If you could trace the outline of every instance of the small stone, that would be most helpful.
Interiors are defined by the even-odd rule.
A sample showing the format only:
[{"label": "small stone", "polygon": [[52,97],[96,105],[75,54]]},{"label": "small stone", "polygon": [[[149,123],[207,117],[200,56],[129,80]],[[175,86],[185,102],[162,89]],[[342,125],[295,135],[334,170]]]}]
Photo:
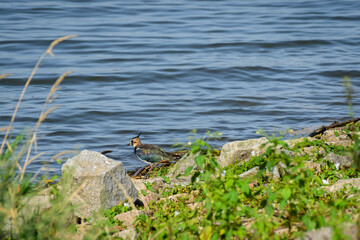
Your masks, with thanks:
[{"label": "small stone", "polygon": [[[238,176],[241,178],[248,178],[256,175],[259,171],[259,167],[254,167],[243,173]],[[267,175],[275,179],[281,178],[279,170],[277,166],[275,166],[271,169],[271,173],[266,167],[266,175]]]},{"label": "small stone", "polygon": [[41,213],[42,212],[51,208],[52,206],[50,202],[50,198],[51,197],[47,196],[39,195],[41,196],[36,196],[30,199],[27,204],[30,208],[31,209],[34,211],[38,209]]},{"label": "small stone", "polygon": [[341,156],[336,154],[332,152],[331,152],[323,159],[326,160],[327,160],[335,164],[336,165],[337,163],[340,169],[344,167],[350,167],[352,164],[352,158],[349,156]]},{"label": "small stone", "polygon": [[302,239],[311,240],[328,240],[332,239],[332,229],[329,227],[324,227],[319,229],[306,232],[304,237],[302,238],[298,238],[298,240]]},{"label": "small stone", "polygon": [[[296,238],[296,240],[304,239],[305,240],[328,240],[333,239],[333,230],[329,227],[322,227],[322,228],[306,232],[304,236],[300,238]],[[340,224],[340,228],[342,229],[342,234],[347,236],[346,237],[344,236],[344,239],[355,240],[359,239],[358,238],[358,228],[356,224],[348,223],[345,222]]]},{"label": "small stone", "polygon": [[344,147],[350,146],[353,142],[351,138],[345,132],[340,129],[332,129],[334,130],[329,130],[325,131],[321,137],[321,139],[322,139],[330,143],[341,146],[346,146]]},{"label": "small stone", "polygon": [[135,210],[137,209],[133,210],[119,214],[114,217],[114,219],[124,222],[123,224],[127,227],[132,227],[133,222],[135,221],[137,216],[145,214],[145,211],[143,210]]},{"label": "small stone", "polygon": [[145,196],[141,197],[141,201],[147,206],[150,202],[155,202],[160,199],[159,195],[155,193],[150,192]]},{"label": "small stone", "polygon": [[132,178],[131,180],[134,184],[136,189],[140,192],[142,190],[148,191],[145,185],[146,184],[151,184],[151,186],[154,192],[156,192],[160,189],[164,187],[165,184],[163,178],[159,177],[155,177],[157,178],[143,179],[138,179]]},{"label": "small stone", "polygon": [[[279,170],[277,166],[275,166],[271,169],[271,173],[270,176],[275,179],[281,178],[280,177],[280,175]],[[267,170],[268,172],[268,169]]]},{"label": "small stone", "polygon": [[179,193],[181,194],[177,194],[169,196],[165,198],[161,198],[160,200],[164,200],[168,199],[174,202],[180,201],[178,200],[181,198],[185,198],[189,196],[188,194],[184,193]]},{"label": "small stone", "polygon": [[126,240],[135,240],[137,238],[137,234],[135,229],[133,228],[129,228],[131,229],[126,229],[117,233],[116,233],[112,236],[115,237]]},{"label": "small stone", "polygon": [[294,148],[297,143],[304,141],[304,139],[309,139],[307,140],[312,141],[316,139],[311,137],[307,137],[305,138],[299,138],[287,140],[283,141],[287,144],[288,144],[288,145],[290,149]]},{"label": "small stone", "polygon": [[254,176],[258,173],[259,169],[259,167],[254,167],[239,175],[240,178],[246,178]]},{"label": "small stone", "polygon": [[326,155],[326,152],[324,148],[320,147],[320,148],[316,146],[312,146],[308,147],[305,147],[303,150],[303,152],[312,156],[316,154],[322,155],[322,156]]},{"label": "small stone", "polygon": [[316,172],[320,172],[321,170],[321,164],[317,162],[309,161],[305,161],[304,164],[304,168],[310,170],[314,170]]},{"label": "small stone", "polygon": [[287,173],[287,167],[283,162],[279,162],[276,166],[277,166],[280,177],[282,177],[286,175]]},{"label": "small stone", "polygon": [[191,210],[202,208],[204,205],[204,201],[202,202],[197,202],[191,203],[187,205]]},{"label": "small stone", "polygon": [[341,179],[339,180],[334,184],[330,186],[324,187],[325,190],[329,192],[334,192],[338,191],[344,187],[348,188],[353,187],[359,190],[360,190],[360,178],[353,178],[349,179]]}]

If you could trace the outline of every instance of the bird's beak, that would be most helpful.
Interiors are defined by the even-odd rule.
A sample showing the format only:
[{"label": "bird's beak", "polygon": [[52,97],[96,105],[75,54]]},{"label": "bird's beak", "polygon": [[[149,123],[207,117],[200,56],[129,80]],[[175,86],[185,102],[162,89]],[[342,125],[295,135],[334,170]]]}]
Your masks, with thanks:
[{"label": "bird's beak", "polygon": [[129,144],[126,144],[126,146],[130,146],[130,142]]}]

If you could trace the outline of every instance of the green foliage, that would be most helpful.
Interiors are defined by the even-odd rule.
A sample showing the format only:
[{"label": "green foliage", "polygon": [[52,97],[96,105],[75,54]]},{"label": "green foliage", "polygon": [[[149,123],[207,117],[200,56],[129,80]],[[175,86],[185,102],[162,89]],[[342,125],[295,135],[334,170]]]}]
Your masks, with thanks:
[{"label": "green foliage", "polygon": [[[191,167],[186,170],[186,174],[192,173],[192,184],[186,187],[177,186],[163,190],[162,197],[181,193],[185,194],[183,198],[173,201],[167,200],[150,204],[149,208],[153,215],[139,217],[137,224],[140,239],[154,238],[165,239],[232,239],[236,236],[241,239],[293,239],[300,236],[302,232],[329,226],[335,231],[335,238],[340,239],[344,237],[339,228],[341,223],[360,221],[358,203],[360,199],[359,193],[354,190],[344,190],[334,193],[329,193],[323,190],[323,179],[332,183],[341,178],[352,176],[359,176],[353,168],[344,168],[337,170],[333,163],[327,162],[321,166],[321,171],[306,166],[305,162],[310,160],[310,155],[289,155],[278,149],[285,149],[295,151],[308,147],[323,148],[338,154],[345,154],[358,148],[346,148],[334,145],[318,140],[311,141],[307,140],[298,143],[292,148],[279,138],[273,138],[265,145],[266,151],[262,155],[255,157],[244,163],[239,163],[222,169],[217,163],[213,148],[203,139],[192,141],[191,152],[197,155],[195,162],[200,170],[194,171]],[[254,167],[260,168],[258,174],[249,178],[242,179],[238,175]],[[283,173],[279,179],[274,178],[270,171],[281,162],[284,167]],[[196,208],[189,208],[189,199],[192,195],[195,200]],[[317,154],[315,161],[322,161],[323,156]],[[283,234],[278,232],[282,228]]]},{"label": "green foliage", "polygon": [[352,84],[349,78],[345,76],[343,79],[343,84],[345,91],[345,98],[348,104],[349,115],[350,117],[354,117],[353,107],[352,107],[353,89]]},{"label": "green foliage", "polygon": [[[69,227],[73,213],[73,208],[69,204],[64,193],[69,190],[68,186],[67,177],[63,176],[63,183],[60,190],[58,185],[51,186],[48,197],[42,196],[40,192],[44,189],[31,181],[30,176],[21,179],[17,170],[18,160],[17,150],[24,147],[22,140],[22,134],[20,134],[7,147],[0,156],[1,167],[0,172],[0,238],[19,239],[37,238],[39,239],[60,237],[71,230]],[[41,199],[45,199],[42,203]]]},{"label": "green foliage", "polygon": [[126,204],[122,205],[121,204],[116,206],[115,206],[107,210],[104,210],[103,212],[103,216],[107,218],[109,222],[109,223],[119,225],[121,226],[122,224],[123,223],[118,220],[114,219],[115,216],[121,213],[123,213],[132,210],[131,206],[130,206]]}]

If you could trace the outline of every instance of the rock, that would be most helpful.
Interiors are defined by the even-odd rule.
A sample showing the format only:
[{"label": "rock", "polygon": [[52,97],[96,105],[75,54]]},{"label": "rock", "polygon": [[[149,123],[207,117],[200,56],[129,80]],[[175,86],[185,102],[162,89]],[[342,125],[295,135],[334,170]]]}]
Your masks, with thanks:
[{"label": "rock", "polygon": [[[298,138],[294,139],[284,140],[285,143],[288,144],[288,145],[290,149],[294,148],[297,143],[304,141],[305,138]],[[306,137],[306,139],[308,139],[310,141],[312,141],[316,139],[311,137]]]},{"label": "rock", "polygon": [[309,147],[305,147],[303,150],[303,152],[312,156],[316,154],[316,153],[320,155],[325,156],[326,154],[326,152],[324,148],[323,147],[311,146]]},{"label": "rock", "polygon": [[[312,230],[305,233],[305,234],[302,238],[298,238],[295,240],[328,240],[333,239],[333,230],[329,227],[323,227],[321,228],[316,230]],[[342,233],[348,237],[346,239],[345,237],[342,239],[357,240],[358,238],[358,228],[356,224],[353,224],[344,222],[340,224],[340,228],[342,229]]]},{"label": "rock", "polygon": [[123,225],[131,228],[134,221],[135,221],[136,217],[140,215],[145,214],[145,211],[143,210],[132,210],[130,211],[119,214],[114,217],[114,219],[125,222],[123,224]]},{"label": "rock", "polygon": [[184,175],[185,171],[188,167],[193,166],[194,168],[194,170],[199,170],[199,168],[195,163],[195,159],[198,155],[199,157],[199,153],[195,154],[196,155],[189,153],[185,155],[181,158],[181,159],[177,161],[175,165],[173,166],[172,167],[167,175],[167,177],[171,178],[175,178],[178,176]]},{"label": "rock", "polygon": [[178,194],[172,195],[165,198],[161,198],[160,200],[165,200],[165,202],[168,198],[171,201],[176,202],[180,200],[178,199],[183,199],[190,196],[188,195],[190,194],[180,193]]},{"label": "rock", "polygon": [[294,157],[301,156],[301,154],[297,152],[291,151],[285,149],[281,149],[279,152],[279,154],[282,152],[286,154],[287,156]]},{"label": "rock", "polygon": [[191,175],[189,176],[185,176],[178,178],[171,179],[171,182],[170,187],[173,187],[177,185],[186,186],[190,184],[191,182]]},{"label": "rock", "polygon": [[308,170],[314,170],[316,172],[320,172],[321,170],[321,164],[317,162],[309,161],[305,161],[304,164],[304,168]]},{"label": "rock", "polygon": [[342,227],[344,230],[343,229],[343,234],[348,236],[349,238],[347,239],[351,240],[355,240],[359,239],[358,237],[359,231],[358,226],[356,224],[348,223],[344,223],[343,222]]},{"label": "rock", "polygon": [[74,206],[80,206],[76,208],[76,215],[83,217],[90,217],[93,211],[98,211],[100,208],[107,209],[119,204],[119,202],[125,202],[127,198],[121,189],[121,185],[123,187],[131,199],[136,200],[137,198],[137,191],[129,176],[126,173],[122,163],[119,161],[115,161],[97,152],[85,150],[79,154],[68,160],[62,167],[62,172],[69,174],[72,180],[72,185],[73,189],[71,197],[71,201]]},{"label": "rock", "polygon": [[198,202],[190,203],[186,206],[189,207],[191,210],[200,209],[206,204],[204,202],[206,201],[201,201],[203,202]]},{"label": "rock", "polygon": [[280,176],[281,177],[285,176],[288,172],[287,170],[287,166],[282,162],[278,162],[276,166],[277,166],[278,172]]},{"label": "rock", "polygon": [[36,196],[31,198],[28,202],[27,204],[30,210],[31,209],[33,211],[40,210],[38,211],[42,212],[51,208],[52,206],[50,202],[50,197],[48,196],[39,195],[41,196]]},{"label": "rock", "polygon": [[[271,170],[270,176],[275,179],[281,178],[280,177],[280,175],[279,170],[276,164]],[[268,169],[266,169],[268,173],[269,173]]]},{"label": "rock", "polygon": [[86,239],[88,239],[84,236],[90,232],[92,227],[90,222],[84,222],[81,224],[77,225],[76,229],[76,233],[74,234],[72,234],[68,236],[65,235],[65,239],[79,240]]},{"label": "rock", "polygon": [[142,196],[141,199],[141,200],[146,207],[147,207],[150,202],[155,202],[160,199],[160,196],[158,194],[150,192],[150,194],[149,192],[146,196]]},{"label": "rock", "polygon": [[331,129],[333,130],[329,130],[325,131],[321,137],[321,139],[322,139],[330,143],[341,146],[346,146],[344,147],[350,146],[353,142],[351,138],[345,132],[340,129]]},{"label": "rock", "polygon": [[360,190],[360,178],[354,178],[350,179],[341,179],[339,180],[334,184],[330,186],[324,187],[325,190],[329,192],[335,192],[343,188],[344,187],[348,188],[353,187],[359,190]]},{"label": "rock", "polygon": [[341,156],[336,154],[332,152],[331,152],[323,159],[326,160],[327,160],[335,164],[335,166],[339,166],[337,168],[350,167],[352,164],[352,158],[349,156]]},{"label": "rock", "polygon": [[303,238],[298,238],[298,240],[302,239],[305,240],[331,240],[332,238],[332,229],[329,227],[324,227],[319,229],[306,232]]},{"label": "rock", "polygon": [[156,192],[160,189],[164,187],[165,184],[163,178],[159,177],[155,177],[157,178],[145,179],[136,179],[132,178],[131,180],[134,184],[136,188],[139,192],[142,190],[148,191],[145,185],[145,183],[148,184],[150,183],[154,192]]},{"label": "rock", "polygon": [[[254,167],[243,173],[238,176],[241,178],[248,178],[256,175],[259,171],[259,167]],[[265,174],[275,179],[277,179],[281,177],[280,174],[278,167],[279,166],[274,166],[270,172],[267,167],[266,169],[266,173]]]},{"label": "rock", "polygon": [[137,238],[137,234],[135,229],[131,228],[132,229],[127,229],[117,233],[113,235],[115,237],[126,240],[135,240]]},{"label": "rock", "polygon": [[259,169],[259,167],[254,167],[239,175],[240,178],[246,178],[254,176],[258,173]]},{"label": "rock", "polygon": [[[153,201],[156,201],[161,198],[159,196],[157,193],[159,189],[163,188],[165,184],[163,179],[160,177],[155,177],[157,178],[145,179],[131,179],[133,182],[137,190],[139,195],[139,199],[144,205],[146,210],[148,210],[149,209],[148,204]],[[154,192],[149,191],[146,187],[144,183],[150,183]],[[142,193],[145,192],[145,195]]]},{"label": "rock", "polygon": [[263,138],[257,139],[253,139],[242,141],[236,141],[228,143],[223,146],[221,150],[221,153],[218,159],[218,163],[223,167],[236,162],[239,161],[239,162],[248,161],[251,157],[260,155],[266,151],[266,147],[262,148],[260,148],[262,144],[264,144],[268,142],[268,141],[264,136]]}]

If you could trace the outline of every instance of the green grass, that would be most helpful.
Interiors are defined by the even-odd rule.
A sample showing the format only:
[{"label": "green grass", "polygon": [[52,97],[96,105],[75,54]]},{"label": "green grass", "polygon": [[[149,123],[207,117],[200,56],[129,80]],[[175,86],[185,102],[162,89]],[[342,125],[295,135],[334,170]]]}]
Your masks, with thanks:
[{"label": "green grass", "polygon": [[[359,208],[360,194],[354,190],[329,193],[324,190],[322,179],[332,179],[332,183],[341,178],[359,177],[360,173],[351,168],[336,170],[334,164],[327,162],[318,173],[311,169],[304,168],[304,162],[310,160],[310,156],[292,157],[276,151],[278,146],[288,147],[285,142],[277,138],[273,138],[270,145],[264,154],[245,163],[226,167],[226,174],[221,174],[223,170],[219,168],[212,153],[212,149],[203,140],[195,141],[191,148],[193,153],[202,152],[196,162],[202,170],[194,173],[192,184],[185,188],[169,190],[164,190],[165,195],[176,193],[180,190],[191,196],[194,192],[198,193],[195,201],[200,202],[200,207],[193,210],[189,207],[188,197],[176,202],[162,201],[150,205],[150,212],[155,213],[148,216],[142,215],[137,222],[137,229],[140,233],[139,239],[168,239],[233,239],[233,237],[255,239],[293,239],[303,234],[303,232],[328,226],[334,230],[336,239],[343,239],[344,235],[341,231],[342,222],[356,223],[359,227]],[[280,161],[287,166],[287,173],[280,179],[274,179],[265,173],[265,168],[270,169]],[[239,174],[258,165],[260,170],[258,175],[247,179],[240,179]],[[322,141],[310,141],[305,140],[295,146],[293,150],[308,146],[324,147],[326,143]],[[328,144],[329,151],[345,153],[354,151],[354,145],[347,149]]]}]

